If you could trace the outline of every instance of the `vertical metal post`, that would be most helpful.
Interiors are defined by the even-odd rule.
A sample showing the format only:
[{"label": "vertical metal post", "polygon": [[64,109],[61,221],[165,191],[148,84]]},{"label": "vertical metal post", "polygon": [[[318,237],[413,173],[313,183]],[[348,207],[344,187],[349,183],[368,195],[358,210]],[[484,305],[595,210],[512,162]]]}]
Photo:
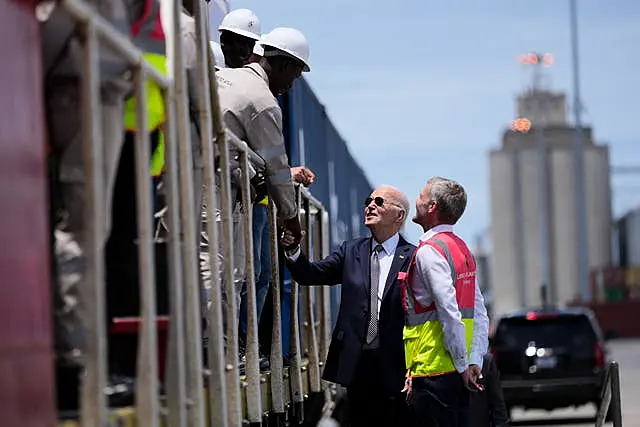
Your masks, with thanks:
[{"label": "vertical metal post", "polygon": [[105,310],[104,244],[105,240],[104,173],[102,164],[103,148],[102,112],[100,106],[100,98],[99,43],[97,31],[93,22],[90,18],[85,25],[85,54],[83,59],[82,100],[83,147],[86,203],[86,234],[78,237],[85,243],[86,253],[86,289],[82,290],[83,294],[81,300],[84,304],[82,318],[86,320],[85,330],[86,338],[84,367],[85,372],[81,382],[81,422],[84,427],[103,427],[106,423],[106,398],[105,394],[107,363],[106,356],[107,352]]},{"label": "vertical metal post", "polygon": [[167,360],[166,371],[168,416],[167,425],[181,427],[187,426],[186,346],[184,319],[184,308],[182,262],[180,249],[181,243],[179,201],[180,203],[178,158],[177,118],[175,108],[175,98],[173,86],[164,93],[165,109],[168,118],[164,126],[166,171],[164,178],[167,193],[168,251],[167,257],[169,280],[169,297],[170,311],[169,338],[167,344]]},{"label": "vertical metal post", "polygon": [[245,369],[247,377],[247,411],[249,423],[260,425],[262,420],[262,410],[260,376],[258,338],[257,301],[256,294],[253,249],[252,204],[250,190],[249,166],[248,153],[243,150],[241,154],[242,188],[242,218],[244,225],[245,264],[247,295],[247,328]]},{"label": "vertical metal post", "polygon": [[[315,322],[312,294],[316,289],[313,287],[304,286],[302,290],[303,310],[303,322],[305,330],[306,341],[305,346],[305,351],[309,361],[309,367],[310,389],[313,392],[321,392],[320,381],[320,374],[318,350],[317,336]],[[311,256],[311,249],[313,244],[313,258],[317,259],[319,251],[315,250],[316,246],[316,240],[315,235],[312,243],[311,227],[317,228],[315,222],[316,216],[310,212],[313,207],[308,198],[305,197],[304,205],[305,215],[305,224],[306,234],[304,244],[306,253]]]},{"label": "vertical metal post", "polygon": [[[331,330],[332,326],[331,319],[331,311],[330,286],[321,286],[321,299],[322,303],[321,316],[320,360],[325,361],[328,354],[329,347],[331,336]],[[323,259],[329,256],[330,252],[330,239],[329,216],[328,212],[324,209],[320,212],[321,218],[321,256]]]},{"label": "vertical metal post", "polygon": [[[299,424],[302,423],[304,419],[303,403],[304,399],[301,366],[301,349],[299,325],[299,285],[292,278],[291,283],[291,306],[290,329],[290,350],[289,354],[290,364],[290,371],[292,399],[295,416]],[[297,202],[297,207],[301,206],[301,195],[300,188],[296,186]]]},{"label": "vertical metal post", "polygon": [[173,31],[175,36],[174,45],[174,76],[179,142],[179,168],[181,193],[181,232],[183,240],[183,259],[185,282],[185,318],[187,349],[187,386],[189,398],[192,404],[188,410],[188,423],[190,427],[204,427],[205,423],[202,348],[202,325],[200,313],[200,294],[199,277],[197,265],[198,254],[197,247],[196,215],[194,211],[195,200],[193,184],[193,162],[191,138],[190,117],[189,111],[186,69],[184,65],[182,32],[180,20],[181,4],[175,0],[173,4]]},{"label": "vertical metal post", "polygon": [[[328,353],[330,342],[332,324],[331,321],[331,309],[330,286],[322,286],[320,289],[321,299],[320,320],[320,352],[319,357],[322,362],[324,367]],[[320,244],[321,250],[320,255],[323,259],[329,256],[330,252],[330,242],[329,215],[324,208],[319,212],[320,225]],[[333,407],[333,393],[334,387],[330,382],[321,381],[324,388],[326,413]]]},{"label": "vertical metal post", "polygon": [[[224,339],[224,327],[222,313],[222,284],[220,280],[220,268],[218,260],[219,253],[219,237],[216,215],[218,208],[218,201],[216,195],[216,175],[215,170],[212,119],[214,118],[213,107],[217,93],[212,91],[209,73],[213,73],[209,67],[208,21],[205,17],[206,13],[206,6],[202,0],[196,0],[195,9],[196,30],[198,43],[197,68],[197,79],[199,84],[200,116],[200,136],[202,147],[204,166],[204,197],[206,208],[205,213],[209,246],[209,264],[211,275],[211,289],[208,325],[209,345],[207,349],[208,363],[210,374],[208,381],[209,396],[209,426],[214,427],[227,427],[228,419],[223,347]],[[215,120],[220,120],[219,115],[215,114]]]},{"label": "vertical metal post", "polygon": [[622,427],[622,417],[621,394],[621,387],[620,378],[619,365],[616,361],[612,361],[610,365],[611,372],[610,383],[611,391],[612,419],[614,427]]},{"label": "vertical metal post", "polygon": [[[309,357],[310,341],[310,329],[312,325],[309,321],[310,314],[308,309],[307,302],[310,298],[309,294],[311,290],[306,286],[298,287],[301,300],[300,312],[301,318],[300,332],[301,336],[301,358]],[[307,256],[311,262],[313,258],[311,238],[309,234],[310,226],[309,222],[310,218],[310,206],[309,201],[304,193],[300,190],[300,200],[299,211],[301,215],[300,224],[304,234],[300,243],[300,248]]]},{"label": "vertical metal post", "polygon": [[137,376],[136,399],[138,424],[142,427],[159,427],[159,409],[158,394],[159,390],[157,348],[155,262],[153,240],[154,231],[151,220],[153,215],[152,202],[152,179],[150,173],[150,145],[146,103],[146,73],[140,67],[135,73],[134,79],[135,89],[137,129],[135,144],[135,171],[137,202],[138,243],[139,265],[139,278],[141,298],[142,329],[139,337],[137,361]]},{"label": "vertical metal post", "polygon": [[223,254],[224,258],[224,276],[226,300],[226,334],[227,340],[225,349],[228,407],[228,423],[230,427],[239,427],[242,423],[242,412],[238,363],[239,359],[238,328],[238,309],[236,300],[234,277],[233,207],[235,200],[232,192],[230,172],[228,167],[230,163],[229,143],[226,137],[216,141],[220,153],[221,175],[221,207]]},{"label": "vertical metal post", "polygon": [[[538,171],[539,217],[540,249],[540,286],[541,304],[545,306],[555,300],[551,291],[553,286],[551,270],[552,262],[552,249],[550,233],[551,223],[550,193],[551,189],[549,176],[550,172],[549,163],[549,151],[545,139],[544,131],[546,124],[544,99],[546,94],[541,91],[542,74],[541,70],[542,64],[547,64],[546,55],[538,53],[532,53],[526,56],[535,60],[525,60],[524,64],[533,65],[532,83],[530,91],[527,96],[534,101],[534,113],[531,121],[533,128],[537,155]],[[551,295],[551,301],[548,300]]]},{"label": "vertical metal post", "polygon": [[584,164],[584,139],[582,125],[582,106],[580,92],[579,53],[579,46],[577,12],[577,0],[570,0],[571,41],[572,55],[573,95],[573,105],[575,132],[574,155],[574,181],[575,188],[574,193],[577,218],[576,222],[578,282],[581,296],[583,301],[587,302],[591,301],[591,293],[588,274],[589,265],[588,252],[588,232]]},{"label": "vertical metal post", "polygon": [[532,94],[536,102],[537,122],[533,124],[538,160],[538,177],[540,236],[541,278],[541,283],[542,305],[545,306],[550,302],[554,302],[547,299],[554,294],[550,291],[553,286],[551,282],[551,252],[550,228],[551,224],[550,219],[550,211],[549,194],[551,190],[549,183],[549,151],[545,141],[544,132],[545,123],[542,117],[544,110],[543,102],[540,96],[538,89],[534,86]]},{"label": "vertical metal post", "polygon": [[[166,425],[182,427],[188,424],[187,397],[187,346],[185,324],[184,279],[181,249],[182,245],[182,235],[180,231],[180,205],[179,158],[179,130],[177,108],[177,95],[175,85],[170,85],[164,93],[165,109],[167,117],[164,127],[165,149],[165,167],[164,182],[167,198],[167,252],[170,320],[167,347],[167,362],[165,368],[168,413]],[[180,37],[179,24],[180,15],[176,13],[176,0],[169,0],[169,33],[173,41]],[[168,74],[175,79],[176,61],[175,48],[168,43],[167,50],[170,67]]]},{"label": "vertical metal post", "polygon": [[614,427],[622,427],[621,388],[620,380],[619,365],[616,361],[612,361],[608,365],[605,373],[602,392],[601,393],[596,418],[595,427],[602,427],[607,419],[607,415],[611,413],[611,419]]},{"label": "vertical metal post", "polygon": [[236,302],[234,283],[233,238],[233,208],[235,200],[232,192],[229,168],[230,158],[228,137],[222,120],[222,116],[217,93],[217,83],[215,77],[215,60],[211,51],[207,46],[207,58],[210,98],[215,134],[215,147],[221,163],[220,205],[222,234],[217,237],[222,240],[223,264],[223,281],[225,285],[224,291],[226,298],[226,328],[225,357],[227,413],[227,421],[229,426],[240,426],[242,422],[242,408],[238,362],[239,356],[238,333],[238,308]]},{"label": "vertical metal post", "polygon": [[276,209],[272,199],[269,199],[269,206],[268,210],[270,234],[270,246],[272,273],[272,295],[273,307],[272,338],[270,359],[271,377],[272,409],[277,422],[281,421],[284,422],[285,406],[285,395],[282,338],[281,294],[280,269],[278,254],[277,227],[277,220]]}]

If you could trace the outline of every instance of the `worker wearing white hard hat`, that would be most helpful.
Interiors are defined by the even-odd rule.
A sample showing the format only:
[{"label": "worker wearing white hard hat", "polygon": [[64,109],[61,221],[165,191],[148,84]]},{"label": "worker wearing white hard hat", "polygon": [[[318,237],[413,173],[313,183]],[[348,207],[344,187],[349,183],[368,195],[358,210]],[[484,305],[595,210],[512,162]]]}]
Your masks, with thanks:
[{"label": "worker wearing white hard hat", "polygon": [[269,76],[269,86],[274,96],[279,96],[291,88],[296,79],[300,77],[302,72],[306,72],[310,71],[309,60],[309,45],[305,36],[299,31],[293,28],[285,27],[279,27],[262,37],[258,43],[263,49],[262,59],[259,63]]},{"label": "worker wearing white hard hat", "polygon": [[[259,56],[257,61],[240,68],[230,68],[222,69],[216,73],[220,106],[226,127],[239,138],[247,143],[252,150],[260,156],[261,164],[256,164],[255,169],[265,172],[256,175],[259,179],[263,176],[264,180],[252,181],[256,194],[255,201],[260,201],[266,194],[276,205],[279,223],[285,228],[291,231],[298,242],[302,236],[298,215],[297,200],[284,141],[282,112],[278,103],[277,96],[289,89],[304,70],[308,70],[309,48],[305,37],[299,31],[288,28],[274,30],[258,42],[264,50],[264,56]],[[237,254],[244,253],[243,239],[239,238],[234,244],[234,256],[242,257]],[[237,281],[234,275],[234,284],[238,306],[243,281]],[[239,266],[233,269],[245,274],[242,263],[236,263],[234,258],[234,265]],[[232,194],[237,194],[240,184],[232,182]],[[227,65],[230,61],[225,51]],[[235,149],[230,155],[235,158]]]},{"label": "worker wearing white hard hat", "polygon": [[220,44],[215,41],[210,41],[210,47],[214,56],[215,62],[215,66],[216,70],[219,70],[226,67],[225,61],[225,57],[221,47]]},{"label": "worker wearing white hard hat", "polygon": [[256,41],[260,39],[261,35],[261,28],[259,19],[250,9],[238,9],[227,13],[218,28],[220,35],[220,44],[225,57],[227,67],[232,68],[239,68],[249,63]]}]

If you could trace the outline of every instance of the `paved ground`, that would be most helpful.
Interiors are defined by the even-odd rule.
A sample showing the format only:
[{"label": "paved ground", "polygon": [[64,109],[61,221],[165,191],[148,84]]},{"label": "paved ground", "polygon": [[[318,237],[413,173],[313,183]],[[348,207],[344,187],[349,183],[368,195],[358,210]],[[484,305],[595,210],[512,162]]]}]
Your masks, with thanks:
[{"label": "paved ground", "polygon": [[[608,343],[613,358],[620,364],[621,373],[623,422],[623,427],[640,427],[640,340],[619,340]],[[513,426],[568,426],[581,427],[594,426],[595,407],[591,406],[586,406],[575,409],[569,409],[550,412],[542,411],[525,411],[515,410],[513,414]]]}]

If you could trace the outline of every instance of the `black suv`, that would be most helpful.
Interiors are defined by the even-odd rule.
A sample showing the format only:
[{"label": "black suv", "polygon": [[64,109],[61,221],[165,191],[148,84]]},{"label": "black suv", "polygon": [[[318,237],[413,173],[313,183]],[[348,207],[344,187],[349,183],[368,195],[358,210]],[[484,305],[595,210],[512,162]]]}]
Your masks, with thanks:
[{"label": "black suv", "polygon": [[491,349],[499,370],[507,408],[520,407],[527,409],[553,409],[586,404],[592,402],[598,407],[604,378],[607,356],[603,337],[594,315],[590,310],[579,308],[548,308],[518,311],[502,317],[497,324],[491,344]]}]

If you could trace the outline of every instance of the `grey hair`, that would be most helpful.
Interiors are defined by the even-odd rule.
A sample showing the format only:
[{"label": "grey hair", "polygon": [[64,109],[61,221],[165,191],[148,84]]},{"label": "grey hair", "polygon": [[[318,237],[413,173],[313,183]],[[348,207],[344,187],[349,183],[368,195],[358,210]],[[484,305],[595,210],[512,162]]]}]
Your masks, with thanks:
[{"label": "grey hair", "polygon": [[431,178],[427,183],[430,187],[429,199],[437,202],[439,218],[443,223],[450,224],[456,224],[463,214],[466,208],[467,202],[467,197],[464,188],[457,182],[453,180],[436,176]]},{"label": "grey hair", "polygon": [[404,212],[403,224],[405,223],[410,211],[410,206],[409,201],[405,194],[397,188],[389,185],[382,185],[375,190],[387,191],[393,195],[394,200]]}]

